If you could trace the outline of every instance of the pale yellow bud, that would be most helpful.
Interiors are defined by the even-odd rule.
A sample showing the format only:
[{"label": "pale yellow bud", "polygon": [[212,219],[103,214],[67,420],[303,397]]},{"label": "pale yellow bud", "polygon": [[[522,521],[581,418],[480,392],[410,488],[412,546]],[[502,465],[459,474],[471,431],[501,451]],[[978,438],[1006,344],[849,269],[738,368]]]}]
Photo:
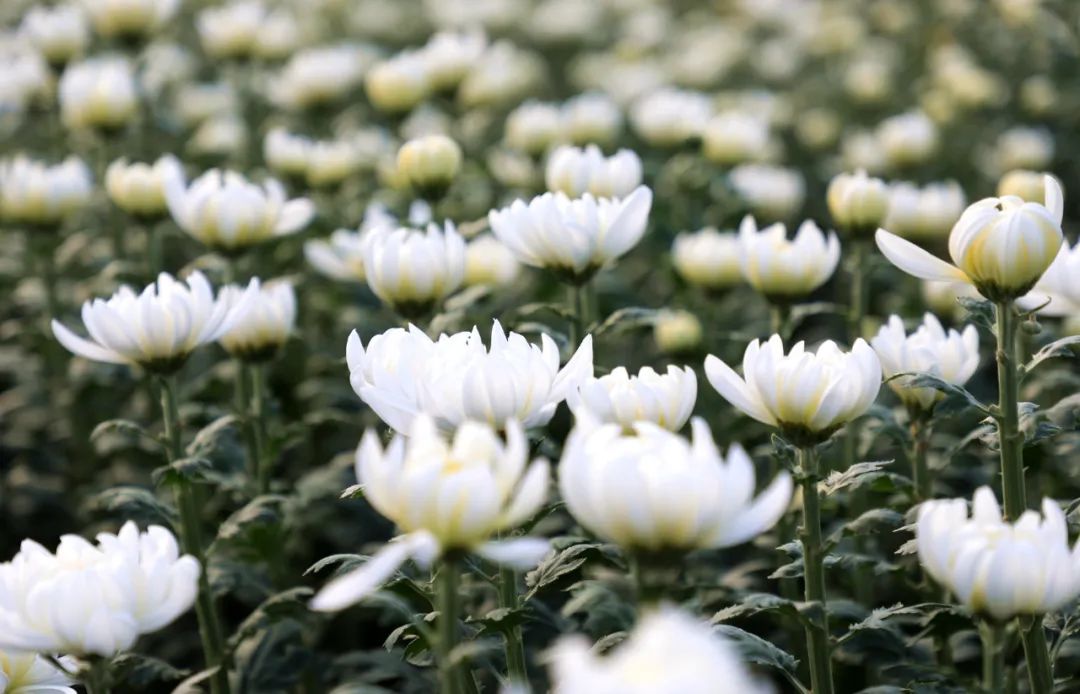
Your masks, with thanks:
[{"label": "pale yellow bud", "polygon": [[460,148],[454,140],[443,135],[429,135],[406,142],[397,153],[397,169],[424,198],[437,198],[442,196],[453,181],[461,167],[463,156]]},{"label": "pale yellow bud", "polygon": [[377,109],[388,112],[408,112],[427,97],[429,89],[428,75],[423,61],[409,54],[405,54],[376,65],[370,69],[365,77],[365,87],[368,98]]},{"label": "pale yellow bud", "polygon": [[659,314],[654,324],[654,339],[661,350],[668,353],[677,353],[692,350],[701,344],[703,332],[702,325],[696,316],[688,311],[680,310],[664,311]]},{"label": "pale yellow bud", "polygon": [[1008,172],[998,181],[997,192],[998,197],[1009,195],[1018,197],[1028,202],[1034,202],[1042,204],[1045,202],[1045,173],[1021,169],[1017,169]]},{"label": "pale yellow bud", "polygon": [[844,230],[859,233],[871,233],[879,227],[888,212],[889,204],[889,191],[886,185],[881,179],[869,177],[863,169],[853,174],[843,173],[833,178],[828,187],[827,202],[830,212],[837,226]]}]

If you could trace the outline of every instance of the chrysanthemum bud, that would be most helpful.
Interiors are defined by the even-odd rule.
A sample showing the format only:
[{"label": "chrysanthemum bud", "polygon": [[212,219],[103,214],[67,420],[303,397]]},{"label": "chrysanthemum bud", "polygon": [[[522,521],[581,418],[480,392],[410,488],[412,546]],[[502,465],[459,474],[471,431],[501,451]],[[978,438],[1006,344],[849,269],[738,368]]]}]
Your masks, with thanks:
[{"label": "chrysanthemum bud", "polygon": [[443,135],[428,135],[405,143],[397,153],[397,167],[417,192],[423,197],[430,200],[436,200],[442,197],[453,181],[461,167],[463,156],[460,148],[454,140]]}]

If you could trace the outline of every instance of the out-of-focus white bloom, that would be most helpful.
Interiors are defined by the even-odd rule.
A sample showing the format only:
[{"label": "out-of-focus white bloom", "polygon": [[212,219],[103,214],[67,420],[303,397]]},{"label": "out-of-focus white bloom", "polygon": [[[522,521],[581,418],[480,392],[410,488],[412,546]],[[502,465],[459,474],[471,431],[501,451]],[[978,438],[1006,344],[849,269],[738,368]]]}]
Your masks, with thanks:
[{"label": "out-of-focus white bloom", "polygon": [[631,376],[625,367],[620,366],[607,375],[589,380],[581,386],[575,412],[580,416],[587,416],[601,423],[619,424],[628,432],[636,422],[647,421],[671,431],[680,431],[692,412],[697,394],[697,377],[690,367],[669,366],[665,374],[660,374],[650,367],[643,367],[637,375]]},{"label": "out-of-focus white bloom", "polygon": [[66,126],[73,128],[89,128],[118,129],[130,123],[136,114],[137,105],[136,88],[132,67],[126,59],[110,56],[89,59],[67,66],[61,78],[58,92],[62,119]]},{"label": "out-of-focus white bloom", "polygon": [[425,230],[389,226],[375,228],[366,238],[363,249],[364,267],[367,283],[374,293],[401,315],[412,318],[421,317],[461,286],[465,270],[465,242],[457,232],[452,222],[446,221],[442,229],[432,222]]},{"label": "out-of-focus white bloom", "polygon": [[577,282],[586,280],[601,268],[627,252],[639,242],[645,231],[653,193],[646,187],[640,186],[624,199],[596,198],[589,194],[573,200],[562,193],[547,193],[535,198],[527,204],[518,199],[509,207],[489,212],[488,218],[493,233],[526,265],[549,269]]},{"label": "out-of-focus white bloom", "polygon": [[193,154],[216,156],[226,156],[238,153],[245,147],[249,136],[247,123],[239,115],[230,113],[212,116],[201,122],[187,143],[188,149]]},{"label": "out-of-focus white bloom", "polygon": [[914,184],[906,182],[898,182],[891,185],[889,193],[889,210],[882,226],[895,234],[914,239],[936,239],[945,237],[964,211],[966,204],[966,198],[962,189],[955,181],[930,183],[921,188]]},{"label": "out-of-focus white bloom", "polygon": [[561,134],[563,124],[561,110],[556,105],[530,101],[518,107],[507,116],[505,131],[505,141],[509,146],[536,157],[548,150]]},{"label": "out-of-focus white bloom", "polygon": [[238,59],[250,57],[255,53],[260,33],[269,13],[261,0],[237,0],[227,4],[203,9],[198,14],[195,22],[203,50],[210,56],[217,59]]},{"label": "out-of-focus white bloom", "polygon": [[730,287],[741,282],[742,278],[740,243],[736,234],[729,232],[722,232],[710,227],[691,233],[685,232],[677,235],[672,248],[672,258],[675,269],[683,279],[692,284],[710,289],[721,289]]},{"label": "out-of-focus white bloom", "polygon": [[1071,248],[1066,241],[1061,247],[1055,259],[1036,284],[1033,290],[1021,299],[1022,308],[1038,308],[1041,315],[1056,317],[1066,317],[1080,315],[1080,242]]},{"label": "out-of-focus white bloom", "polygon": [[603,145],[613,143],[621,131],[623,124],[623,115],[617,104],[608,95],[592,92],[587,92],[570,98],[562,105],[562,133],[572,143],[580,146],[592,143]]},{"label": "out-of-focus white bloom", "polygon": [[801,114],[795,125],[795,133],[800,143],[811,150],[820,151],[830,148],[835,144],[839,136],[841,128],[841,120],[834,111],[824,108],[811,108]]},{"label": "out-of-focus white bloom", "polygon": [[295,327],[297,310],[295,293],[292,284],[286,280],[277,280],[262,285],[258,278],[253,278],[246,289],[237,285],[227,285],[221,289],[219,300],[229,307],[228,327],[217,340],[229,354],[247,361],[264,361],[273,357],[289,338]]},{"label": "out-of-focus white bloom", "polygon": [[523,27],[531,37],[541,42],[554,43],[586,41],[603,29],[602,25],[605,15],[603,6],[595,3],[582,3],[575,0],[540,0],[524,22]]},{"label": "out-of-focus white bloom", "polygon": [[1005,172],[1015,169],[1027,169],[1042,170],[1048,168],[1053,160],[1055,148],[1053,137],[1047,130],[1040,128],[1014,127],[1002,133],[997,141],[994,153],[994,160],[999,171]]},{"label": "out-of-focus white bloom", "polygon": [[876,233],[878,249],[895,265],[909,274],[928,280],[967,282],[974,285],[986,298],[993,300],[1017,298],[1031,289],[1057,256],[1063,240],[1061,225],[1064,204],[1062,190],[1054,177],[1045,176],[1045,205],[1024,201],[1017,197],[986,198],[968,206],[949,235],[949,252],[955,265],[951,265],[913,244],[882,229]]},{"label": "out-of-focus white bloom", "polygon": [[919,110],[887,118],[877,128],[877,137],[885,157],[891,166],[900,168],[924,162],[937,151],[939,140],[937,127],[927,115]]},{"label": "out-of-focus white bloom", "polygon": [[32,540],[24,540],[18,554],[9,562],[0,565],[0,647],[6,650],[110,657],[132,647],[140,635],[160,630],[188,610],[196,598],[200,565],[191,555],[180,556],[176,538],[165,527],[151,526],[144,533],[132,522],[127,522],[118,534],[100,533],[95,545],[76,535],[63,535],[55,555]]},{"label": "out-of-focus white bloom", "polygon": [[755,214],[774,220],[790,219],[802,206],[805,194],[805,183],[801,174],[796,170],[764,164],[744,164],[734,168],[729,174],[729,181],[735,190],[751,208]]},{"label": "out-of-focus white bloom", "polygon": [[1002,176],[998,183],[997,190],[997,197],[1013,196],[1018,197],[1028,202],[1045,203],[1045,189],[1044,176],[1049,175],[1042,172],[1020,169],[1014,169]]},{"label": "out-of-focus white bloom", "polygon": [[361,83],[364,72],[373,59],[370,49],[352,44],[341,44],[304,50],[293,55],[269,86],[269,96],[275,104],[290,109],[302,109],[329,103],[344,97]]},{"label": "out-of-focus white bloom", "polygon": [[953,317],[957,320],[963,320],[965,312],[957,300],[962,297],[976,299],[981,298],[976,289],[970,284],[963,282],[948,282],[923,280],[920,284],[920,293],[924,302],[929,309],[939,315],[949,317]]},{"label": "out-of-focus white bloom", "polygon": [[730,448],[726,460],[719,452],[703,419],[696,417],[692,420],[693,442],[649,422],[637,422],[628,434],[620,424],[580,424],[570,435],[558,467],[560,491],[569,511],[580,524],[599,536],[630,551],[686,551],[740,545],[772,527],[788,507],[792,492],[792,478],[784,471],[755,499],[755,475],[753,462],[737,443]]},{"label": "out-of-focus white bloom", "polygon": [[463,156],[461,149],[454,140],[444,135],[428,135],[406,142],[399,150],[397,156],[397,165],[399,170],[423,197],[436,199],[445,193],[461,168]]},{"label": "out-of-focus white bloom", "polygon": [[106,170],[105,187],[110,200],[124,211],[134,216],[149,219],[167,215],[166,188],[170,180],[179,180],[182,184],[184,177],[183,169],[178,159],[171,155],[165,155],[157,160],[153,165],[139,162],[129,164],[127,160],[122,158],[112,162]]},{"label": "out-of-focus white bloom", "polygon": [[96,32],[104,37],[145,37],[163,27],[176,13],[180,5],[180,0],[81,0],[81,5],[89,15]]},{"label": "out-of-focus white bloom", "polygon": [[69,157],[61,164],[50,166],[18,154],[15,158],[0,160],[0,218],[12,223],[39,226],[56,226],[84,208],[90,201],[93,184],[89,168],[77,157]]},{"label": "out-of-focus white bloom", "polygon": [[271,60],[283,58],[292,54],[300,44],[302,39],[300,26],[296,19],[291,12],[279,9],[270,13],[263,21],[261,29],[254,46],[254,54],[258,57]]},{"label": "out-of-focus white bloom", "polygon": [[975,493],[969,518],[967,501],[963,499],[933,500],[920,504],[916,535],[919,561],[928,574],[954,594],[958,601],[974,613],[1005,621],[1017,615],[1041,615],[1059,610],[1080,593],[1080,543],[1070,550],[1065,516],[1058,504],[1049,498],[1042,501],[1042,517],[1034,510],[1026,510],[1015,523],[1005,522],[993,491],[988,487],[981,487]]},{"label": "out-of-focus white bloom", "polygon": [[549,462],[540,458],[528,464],[528,441],[520,424],[511,419],[505,423],[506,443],[491,426],[474,422],[461,423],[451,441],[441,436],[430,416],[420,416],[413,421],[406,438],[399,433],[384,451],[376,432],[367,429],[356,453],[356,473],[367,500],[380,514],[393,521],[403,533],[378,552],[363,566],[328,583],[312,600],[312,608],[319,611],[338,611],[356,603],[388,580],[402,563],[411,558],[425,566],[445,552],[467,551],[495,562],[521,569],[533,567],[549,550],[548,540],[530,537],[492,541],[498,533],[518,527],[539,511],[547,498],[550,475]]},{"label": "out-of-focus white bloom", "polygon": [[797,342],[786,355],[780,335],[773,335],[765,344],[755,340],[748,345],[743,358],[743,378],[739,377],[730,367],[713,355],[706,357],[705,368],[708,381],[728,402],[747,415],[761,422],[777,427],[798,445],[801,438],[819,440],[827,437],[840,427],[865,413],[873,403],[881,386],[882,368],[875,351],[860,337],[849,352],[842,352],[832,340],[824,341],[814,353],[807,351],[803,342]]},{"label": "out-of-focus white bloom", "polygon": [[662,88],[640,99],[634,104],[630,112],[630,120],[636,132],[649,144],[661,147],[675,147],[700,136],[712,114],[712,107],[708,97],[701,93],[669,88]]},{"label": "out-of-focus white bloom", "polygon": [[[0,694],[76,694],[76,690],[70,686],[73,682],[69,676],[35,653],[21,653],[0,651]],[[69,658],[58,659],[63,666],[73,671],[77,665]]]},{"label": "out-of-focus white bloom", "polygon": [[444,31],[434,34],[419,52],[426,65],[429,85],[436,91],[447,91],[455,89],[482,56],[487,47],[487,39],[484,33],[480,31],[457,33]]},{"label": "out-of-focus white bloom", "polygon": [[502,40],[492,44],[463,80],[458,91],[458,100],[464,108],[472,108],[503,105],[518,101],[526,96],[531,95],[544,78],[545,64],[537,54],[522,49],[507,41]]},{"label": "out-of-focus white bloom", "polygon": [[349,281],[363,281],[365,278],[363,254],[366,237],[362,232],[356,232],[344,229],[338,229],[331,234],[328,240],[313,240],[306,242],[304,248],[305,258],[317,270],[323,274],[334,279]]},{"label": "out-of-focus white bloom", "polygon": [[182,230],[209,247],[225,252],[233,253],[270,239],[295,233],[308,224],[315,212],[314,205],[304,197],[287,201],[284,187],[275,179],[267,179],[262,186],[255,185],[236,172],[212,169],[193,181],[190,186],[185,187],[183,181],[172,180],[165,191],[168,206],[174,220]]},{"label": "out-of-focus white bloom", "polygon": [[885,153],[878,138],[872,133],[860,130],[851,132],[845,134],[841,143],[841,161],[844,167],[850,169],[863,169],[873,173],[885,170],[888,164]]},{"label": "out-of-focus white bloom", "polygon": [[832,179],[827,189],[827,202],[831,216],[839,228],[859,234],[871,233],[881,225],[889,209],[889,189],[881,179],[869,177],[865,170],[859,170],[854,174],[841,173]]},{"label": "out-of-focus white bloom", "polygon": [[1059,89],[1047,75],[1034,75],[1022,81],[1020,91],[1020,103],[1031,115],[1044,116],[1051,114],[1061,101]]},{"label": "out-of-focus white bloom", "polygon": [[89,339],[80,337],[57,320],[52,321],[52,330],[58,341],[72,353],[94,361],[122,364],[137,364],[154,372],[171,372],[179,368],[197,347],[217,340],[230,326],[232,305],[214,297],[212,287],[203,275],[196,270],[182,283],[165,272],[138,294],[129,286],[123,286],[108,299],[92,299],[83,304],[81,314]]},{"label": "out-of-focus white bloom", "polygon": [[44,102],[50,98],[53,83],[48,64],[39,52],[22,47],[6,46],[0,52],[0,74],[4,74],[4,79],[0,80],[0,113],[14,112],[21,113],[37,101]]},{"label": "out-of-focus white bloom", "polygon": [[586,193],[603,198],[620,198],[630,194],[641,184],[643,172],[640,158],[632,150],[622,149],[610,157],[605,157],[597,145],[589,145],[583,149],[571,146],[558,147],[549,157],[546,168],[546,183],[549,191],[560,191],[571,197],[579,197]]},{"label": "out-of-focus white bloom", "polygon": [[521,272],[521,267],[513,253],[495,237],[489,234],[483,234],[469,241],[466,250],[464,285],[469,286],[507,286],[513,284]]},{"label": "out-of-focus white bloom", "polygon": [[741,661],[734,647],[713,632],[709,626],[671,607],[664,607],[657,611],[645,614],[625,641],[616,646],[613,655],[597,656],[588,642],[579,636],[562,637],[553,648],[550,667],[554,694],[654,694],[660,692],[679,692],[683,694],[715,694],[719,691],[746,694],[767,694],[772,688],[757,679]]},{"label": "out-of-focus white bloom", "polygon": [[286,176],[301,178],[306,175],[309,151],[312,144],[311,139],[303,136],[294,134],[282,127],[275,127],[268,132],[263,142],[263,156],[266,163],[275,173]]},{"label": "out-of-focus white bloom", "polygon": [[711,118],[705,126],[702,133],[703,153],[707,159],[723,166],[728,166],[762,159],[768,150],[770,137],[768,122],[756,116],[737,111],[727,111]]},{"label": "out-of-focus white bloom", "polygon": [[89,28],[85,17],[78,7],[71,5],[60,5],[53,7],[34,5],[24,15],[19,31],[52,65],[61,65],[82,54],[90,41]]},{"label": "out-of-focus white bloom", "polygon": [[166,89],[179,89],[195,77],[196,63],[193,53],[188,47],[175,43],[162,41],[150,44],[142,51],[137,77],[138,83],[149,97],[154,100],[162,96]]},{"label": "out-of-focus white bloom", "polygon": [[425,99],[431,90],[426,60],[420,54],[407,52],[399,54],[373,66],[368,70],[364,78],[366,94],[373,105],[381,111],[396,113],[409,111]]},{"label": "out-of-focus white bloom", "polygon": [[347,140],[332,140],[313,142],[307,153],[306,179],[308,184],[315,187],[337,185],[351,176],[360,169],[363,162],[358,149],[353,141]]},{"label": "out-of-focus white bloom", "polygon": [[[961,332],[951,329],[946,332],[938,320],[931,313],[926,313],[921,324],[910,336],[905,333],[903,320],[894,314],[871,341],[871,345],[877,354],[886,378],[907,373],[927,373],[951,384],[963,386],[971,377],[979,366],[979,342],[977,330],[970,324]],[[917,407],[928,413],[937,401],[943,398],[944,394],[930,387],[911,387],[904,378],[890,380],[889,385],[909,407]]]},{"label": "out-of-focus white bloom", "polygon": [[863,104],[879,104],[894,90],[893,68],[889,61],[876,58],[867,58],[858,60],[849,65],[844,75],[844,86],[847,93],[857,102]]},{"label": "out-of-focus white bloom", "polygon": [[212,117],[225,115],[237,112],[239,108],[239,99],[233,87],[225,83],[191,83],[179,85],[173,104],[174,109],[182,121],[189,126],[201,123]]},{"label": "out-of-focus white bloom", "polygon": [[654,338],[659,349],[664,352],[676,354],[691,351],[701,343],[703,332],[702,324],[695,315],[685,310],[663,310],[657,316],[654,323]]},{"label": "out-of-focus white bloom", "polygon": [[758,291],[773,300],[788,301],[807,295],[825,283],[834,273],[840,258],[840,244],[835,233],[824,234],[812,220],[805,220],[799,227],[793,240],[788,241],[786,225],[775,223],[759,230],[753,217],[747,215],[740,224],[738,239],[741,271],[747,282]]},{"label": "out-of-focus white bloom", "polygon": [[478,330],[441,336],[434,341],[415,327],[392,329],[374,337],[365,348],[355,330],[349,337],[346,355],[353,389],[388,425],[400,432],[407,432],[416,415],[423,412],[431,415],[442,429],[448,431],[469,420],[480,421],[501,429],[509,419],[516,419],[527,428],[543,426],[552,418],[559,403],[573,395],[584,380],[592,376],[592,338],[587,335],[573,356],[560,371],[559,349],[547,334],[541,334],[541,346],[530,344],[521,334],[504,332],[499,322],[495,320],[489,348],[485,346]]}]

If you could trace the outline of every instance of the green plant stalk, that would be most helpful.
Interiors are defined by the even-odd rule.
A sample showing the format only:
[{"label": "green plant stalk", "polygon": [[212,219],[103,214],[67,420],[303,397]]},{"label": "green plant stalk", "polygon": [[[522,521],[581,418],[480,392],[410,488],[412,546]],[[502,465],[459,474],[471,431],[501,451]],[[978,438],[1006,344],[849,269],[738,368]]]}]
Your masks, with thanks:
[{"label": "green plant stalk", "polygon": [[979,625],[979,630],[982,642],[982,671],[983,687],[985,694],[1002,694],[1005,685],[1004,660],[1004,627],[999,624],[983,621]]},{"label": "green plant stalk", "polygon": [[805,592],[806,601],[819,603],[821,607],[821,625],[807,624],[806,633],[813,694],[833,694],[834,690],[831,666],[826,593],[820,511],[820,499],[817,484],[819,475],[817,454],[813,447],[799,447],[798,453],[803,501],[802,508],[803,520],[799,535],[803,549]]},{"label": "green plant stalk", "polygon": [[1011,301],[998,301],[996,305],[997,339],[996,357],[998,374],[999,400],[997,418],[1001,464],[1002,485],[1005,515],[1008,520],[1015,521],[1026,509],[1025,484],[1023,465],[1023,436],[1019,429],[1019,414],[1018,410],[1019,392],[1016,353],[1016,335],[1018,324],[1017,316]]},{"label": "green plant stalk", "polygon": [[257,478],[257,487],[259,494],[269,493],[272,470],[272,462],[268,456],[266,414],[265,375],[264,370],[261,364],[250,364],[248,368],[250,372],[251,388],[251,427],[254,433],[255,448],[254,453]]},{"label": "green plant stalk", "polygon": [[[1018,316],[1011,301],[1001,300],[996,302],[997,344],[996,357],[998,372],[999,400],[997,418],[1005,517],[1014,522],[1027,508],[1023,462],[1024,437],[1019,428],[1019,386],[1017,348]],[[1032,691],[1037,694],[1050,693],[1053,689],[1052,668],[1041,620],[1035,618],[1030,625],[1019,624]]]},{"label": "green plant stalk", "polygon": [[[176,501],[180,517],[180,538],[184,552],[196,558],[201,568],[195,607],[206,667],[218,669],[210,681],[212,694],[228,694],[230,690],[227,672],[225,668],[222,632],[207,575],[207,565],[199,519],[199,505],[194,485],[186,481],[179,481],[175,487]],[[171,375],[160,377],[161,402],[166,441],[168,462],[172,463],[183,456],[175,377]]]},{"label": "green plant stalk", "polygon": [[103,658],[97,657],[93,657],[78,675],[78,679],[85,689],[86,694],[109,694],[111,690],[111,680],[108,661]]},{"label": "green plant stalk", "polygon": [[569,326],[568,349],[572,352],[584,337],[587,324],[588,302],[588,294],[587,283],[574,284],[569,287],[569,302],[572,319]]},{"label": "green plant stalk", "polygon": [[460,608],[459,601],[459,594],[461,573],[460,560],[451,554],[443,555],[442,564],[437,576],[438,624],[438,661],[440,694],[458,694],[462,693],[460,674],[451,660],[452,653],[457,644],[458,636],[458,625]]},{"label": "green plant stalk", "polygon": [[[505,653],[509,680],[513,683],[528,684],[527,663],[521,626],[516,625],[505,633]],[[517,587],[518,574],[513,569],[506,567],[499,567],[499,591],[500,607],[511,610],[519,610],[520,604]]]},{"label": "green plant stalk", "polygon": [[930,426],[929,418],[924,416],[920,413],[912,413],[909,426],[912,443],[909,454],[911,462],[915,493],[917,502],[921,502],[932,498],[932,482],[928,462]]},{"label": "green plant stalk", "polygon": [[[862,327],[866,315],[867,243],[855,234],[861,234],[865,230],[852,230],[853,234],[850,246],[852,251],[850,286],[850,294],[847,318],[848,341],[851,346],[862,336]],[[873,601],[873,581],[870,566],[860,565],[855,570],[854,588],[857,600],[862,604],[871,605]],[[844,470],[858,462],[858,442],[861,428],[858,422],[850,422],[845,429],[843,442]],[[869,509],[868,491],[860,488],[853,491],[851,501],[851,511],[857,517]],[[858,535],[855,539],[856,550],[861,554],[867,554],[868,537]]]},{"label": "green plant stalk", "polygon": [[235,385],[235,408],[243,423],[242,430],[246,452],[248,477],[253,489],[257,489],[260,470],[259,465],[258,445],[256,439],[251,413],[251,400],[250,374],[244,361],[236,357],[234,364],[236,370]]},{"label": "green plant stalk", "polygon": [[[1041,616],[1021,618],[1018,624],[1024,649],[1030,683],[1030,689],[1033,694],[1052,694],[1054,687],[1053,668],[1050,658]],[[1025,623],[1029,619],[1030,625]]]},{"label": "green plant stalk", "polygon": [[146,237],[147,247],[147,267],[149,278],[151,282],[163,271],[163,233],[160,221],[150,221],[143,224]]}]

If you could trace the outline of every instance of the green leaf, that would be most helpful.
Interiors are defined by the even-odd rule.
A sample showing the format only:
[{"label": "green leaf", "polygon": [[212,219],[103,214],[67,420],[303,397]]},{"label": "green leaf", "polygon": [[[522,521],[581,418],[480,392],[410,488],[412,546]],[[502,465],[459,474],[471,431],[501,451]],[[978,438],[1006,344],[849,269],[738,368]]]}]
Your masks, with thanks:
[{"label": "green leaf", "polygon": [[104,435],[111,433],[116,433],[135,438],[143,438],[161,448],[162,442],[157,438],[151,434],[143,427],[135,421],[124,419],[111,419],[102,422],[95,426],[90,435],[90,440],[95,442]]},{"label": "green leaf", "polygon": [[736,619],[749,617],[762,613],[774,613],[803,625],[809,623],[801,612],[799,604],[795,602],[782,597],[766,593],[755,593],[742,597],[729,607],[720,610],[714,614],[711,620],[712,624],[719,624]]},{"label": "green leaf", "polygon": [[306,576],[320,572],[329,567],[336,567],[333,576],[340,576],[362,566],[370,557],[363,555],[343,553],[327,556],[317,561],[305,570],[303,575]]},{"label": "green leaf", "polygon": [[191,671],[178,669],[165,661],[149,656],[128,652],[113,658],[109,665],[111,677],[116,681],[121,681],[126,685],[139,690],[149,690],[155,685],[178,683],[191,675]]},{"label": "green leaf", "polygon": [[903,526],[905,521],[903,514],[888,508],[877,508],[865,512],[853,520],[845,524],[831,535],[828,541],[829,544],[836,544],[844,537],[854,535],[864,535],[891,532]]},{"label": "green leaf", "polygon": [[984,299],[980,299],[972,297],[958,297],[957,302],[962,308],[972,322],[984,328],[990,332],[996,331],[996,321],[995,308],[992,302]]},{"label": "green leaf", "polygon": [[167,485],[203,483],[214,479],[214,467],[212,461],[204,457],[184,457],[156,469],[152,472],[152,479],[156,485]]},{"label": "green leaf", "polygon": [[587,331],[596,338],[610,332],[615,334],[636,328],[651,327],[655,321],[659,311],[655,309],[639,307],[624,307],[610,314],[604,321],[587,327]]},{"label": "green leaf", "polygon": [[714,631],[728,639],[740,652],[745,661],[758,665],[773,668],[779,671],[795,686],[801,691],[806,691],[805,687],[797,680],[796,673],[799,662],[794,656],[762,638],[731,625],[722,624],[714,627]]},{"label": "green leaf", "polygon": [[238,675],[238,691],[265,694],[285,693],[290,690],[299,682],[314,655],[304,643],[305,628],[294,620],[286,619],[258,632],[242,642],[236,650],[235,657]]},{"label": "green leaf", "polygon": [[582,567],[587,562],[605,556],[605,545],[598,543],[579,543],[548,555],[535,569],[527,573],[525,577],[525,583],[530,589],[525,596],[526,600],[531,599],[540,589],[553,583]]},{"label": "green leaf", "polygon": [[294,587],[271,596],[261,603],[240,625],[228,640],[230,651],[235,650],[242,641],[253,636],[261,630],[265,629],[286,619],[300,619],[311,615],[307,605],[314,593],[313,589],[306,587]]},{"label": "green leaf", "polygon": [[122,486],[104,490],[92,498],[89,503],[90,509],[118,514],[125,518],[172,526],[177,517],[176,511],[169,505],[159,499],[149,490],[140,487]]},{"label": "green leaf", "polygon": [[1057,340],[1043,347],[1024,365],[1020,368],[1019,377],[1022,379],[1040,365],[1047,360],[1060,357],[1073,357],[1077,356],[1077,352],[1072,348],[1076,345],[1080,345],[1080,336],[1069,336]]},{"label": "green leaf", "polygon": [[928,373],[901,373],[887,380],[897,380],[906,388],[929,388],[945,394],[945,398],[934,405],[934,416],[942,416],[962,411],[970,407],[975,409],[985,414],[989,414],[989,409],[971,393],[961,386],[947,382],[938,377]]},{"label": "green leaf", "polygon": [[243,557],[255,560],[272,558],[280,553],[284,536],[282,507],[288,499],[280,495],[262,495],[257,497],[231,515],[220,525],[217,535],[208,550],[209,555],[220,552],[227,548]]},{"label": "green leaf", "polygon": [[893,473],[888,472],[883,469],[894,461],[888,460],[886,461],[874,461],[855,463],[846,470],[842,471],[832,471],[825,479],[818,483],[818,489],[821,494],[830,495],[847,488],[855,489],[875,483],[879,480],[886,479],[892,482],[896,487],[910,486],[910,482],[906,477]]}]

